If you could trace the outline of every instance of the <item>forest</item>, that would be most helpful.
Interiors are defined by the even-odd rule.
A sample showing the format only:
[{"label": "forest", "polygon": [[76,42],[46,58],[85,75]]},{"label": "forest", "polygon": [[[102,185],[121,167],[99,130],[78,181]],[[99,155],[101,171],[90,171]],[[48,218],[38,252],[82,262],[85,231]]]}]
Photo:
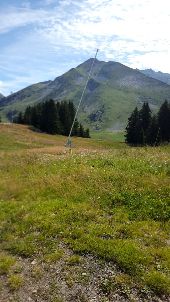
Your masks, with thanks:
[{"label": "forest", "polygon": [[[21,124],[31,125],[45,133],[52,134],[59,134],[63,135],[68,136],[74,119],[76,110],[74,104],[70,101],[68,102],[64,101],[55,103],[51,98],[50,100],[45,102],[36,104],[36,105],[27,107],[24,113],[20,112],[13,122]],[[72,132],[72,136],[76,136],[90,138],[89,129],[84,129],[83,125],[76,119],[73,128]]]},{"label": "forest", "polygon": [[157,114],[152,115],[151,110],[147,102],[144,102],[141,111],[136,107],[128,119],[128,123],[126,127],[125,141],[130,145],[137,146],[149,145],[154,146],[160,145],[161,143],[170,142],[170,105],[166,99],[161,106]]}]

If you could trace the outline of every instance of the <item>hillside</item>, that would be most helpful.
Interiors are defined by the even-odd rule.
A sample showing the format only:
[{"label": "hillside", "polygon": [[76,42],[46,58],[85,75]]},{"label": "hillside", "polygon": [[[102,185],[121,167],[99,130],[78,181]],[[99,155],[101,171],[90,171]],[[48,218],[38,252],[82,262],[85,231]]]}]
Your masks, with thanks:
[{"label": "hillside", "polygon": [[147,70],[140,70],[141,72],[147,76],[148,76],[163,82],[169,85],[170,85],[170,74],[161,72],[160,71],[156,72],[154,70],[150,69],[145,69]]},{"label": "hillside", "polygon": [[[81,109],[79,116],[79,120],[82,121],[85,126],[89,126],[93,129],[98,129],[102,130],[107,129],[115,129],[113,130],[122,129],[125,125],[129,115],[136,105],[140,106],[144,101],[148,101],[152,109],[156,110],[164,100],[170,98],[170,86],[162,82],[142,74],[139,70],[135,70],[116,62],[105,62],[96,60],[92,78],[89,83]],[[79,99],[81,94],[91,65],[92,60],[91,58],[77,67],[70,70],[62,76],[58,77],[53,81],[35,84],[13,94],[5,98],[0,100],[0,106],[3,116],[5,115],[10,119],[19,110],[23,110],[27,106],[51,98],[56,100],[71,99],[77,105]]]},{"label": "hillside", "polygon": [[0,178],[0,228],[1,232],[0,249],[0,293],[2,302],[16,301],[23,302],[27,301],[52,302],[84,302],[94,301],[98,302],[143,301],[168,302],[170,293],[169,264],[169,208],[168,204],[169,196],[168,178],[169,168],[169,146],[163,146],[155,148],[131,148],[122,143],[118,143],[88,139],[75,138],[72,155],[64,145],[65,137],[48,135],[34,132],[25,126],[10,124],[0,124],[0,166],[3,177]]},{"label": "hillside", "polygon": [[4,98],[4,97],[0,92],[0,99]]}]

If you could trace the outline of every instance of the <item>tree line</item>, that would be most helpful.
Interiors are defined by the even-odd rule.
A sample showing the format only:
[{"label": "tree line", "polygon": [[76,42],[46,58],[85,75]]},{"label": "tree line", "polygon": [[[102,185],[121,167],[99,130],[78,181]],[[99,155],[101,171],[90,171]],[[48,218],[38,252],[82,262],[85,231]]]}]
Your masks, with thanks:
[{"label": "tree line", "polygon": [[[33,106],[29,106],[26,108],[24,113],[20,112],[14,120],[15,123],[31,125],[45,133],[54,134],[59,134],[68,136],[74,119],[76,108],[75,110],[74,104],[70,101],[68,102],[64,101],[55,103],[53,99],[40,103]],[[83,125],[76,119],[74,125],[72,133],[73,136],[77,136],[90,138],[89,129],[84,129]]]},{"label": "tree line", "polygon": [[152,115],[150,108],[147,102],[145,102],[140,110],[136,107],[130,116],[127,124],[126,129],[125,140],[128,144],[136,146],[141,145],[148,145],[155,146],[165,142],[170,142],[170,105],[166,99],[156,115]]}]

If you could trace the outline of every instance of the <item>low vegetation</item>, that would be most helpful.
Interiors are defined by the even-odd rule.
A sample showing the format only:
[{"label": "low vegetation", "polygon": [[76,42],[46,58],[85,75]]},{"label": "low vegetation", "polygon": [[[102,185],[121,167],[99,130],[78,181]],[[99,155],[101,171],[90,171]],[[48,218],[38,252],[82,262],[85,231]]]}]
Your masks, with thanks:
[{"label": "low vegetation", "polygon": [[[64,281],[65,294],[75,288],[77,283],[83,288],[89,288],[93,285],[98,301],[117,301],[114,295],[119,295],[122,302],[125,296],[127,301],[158,301],[156,297],[163,301],[167,301],[170,294],[170,283],[169,272],[170,268],[169,225],[170,212],[169,185],[170,168],[169,161],[170,146],[131,148],[120,142],[104,142],[99,140],[75,138],[72,155],[64,146],[64,136],[49,136],[44,134],[31,132],[26,126],[0,124],[0,165],[1,169],[0,190],[0,257],[1,291],[6,302],[11,294],[21,298],[22,292],[27,292],[29,271],[35,283],[46,275],[50,284],[48,288],[48,296],[43,292],[33,290],[33,295],[41,297],[39,301],[55,301],[54,297],[58,297],[56,301],[70,301],[60,290]],[[89,301],[89,291],[79,292],[72,301]],[[62,276],[58,285],[53,279],[55,269]],[[110,274],[105,268],[106,276],[102,267],[113,267]],[[4,140],[5,135],[8,139]],[[91,279],[96,273],[95,278]]]}]

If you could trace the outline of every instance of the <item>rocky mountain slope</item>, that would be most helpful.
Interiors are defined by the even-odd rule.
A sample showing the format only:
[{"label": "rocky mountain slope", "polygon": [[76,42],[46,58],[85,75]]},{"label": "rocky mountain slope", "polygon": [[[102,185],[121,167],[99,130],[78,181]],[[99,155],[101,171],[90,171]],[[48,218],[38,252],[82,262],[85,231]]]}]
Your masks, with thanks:
[{"label": "rocky mountain slope", "polygon": [[147,70],[140,70],[141,72],[147,76],[148,76],[161,81],[169,85],[170,85],[170,74],[161,72],[160,71],[156,72],[154,70],[150,69],[145,69]]},{"label": "rocky mountain slope", "polygon": [[[96,60],[91,80],[89,82],[81,108],[79,118],[84,124],[89,126],[94,129],[122,129],[125,125],[130,112],[133,110],[136,105],[141,106],[144,101],[148,101],[152,109],[156,110],[165,99],[170,99],[170,86],[167,84],[147,76],[138,70],[130,68],[117,62],[106,62]],[[49,81],[32,85],[5,98],[1,99],[0,104],[1,112],[10,119],[18,110],[24,110],[26,106],[43,101],[50,98],[60,101],[64,99],[70,99],[77,105],[83,89],[92,62],[91,58],[77,67],[70,70],[61,76],[57,77],[54,81]]]}]

